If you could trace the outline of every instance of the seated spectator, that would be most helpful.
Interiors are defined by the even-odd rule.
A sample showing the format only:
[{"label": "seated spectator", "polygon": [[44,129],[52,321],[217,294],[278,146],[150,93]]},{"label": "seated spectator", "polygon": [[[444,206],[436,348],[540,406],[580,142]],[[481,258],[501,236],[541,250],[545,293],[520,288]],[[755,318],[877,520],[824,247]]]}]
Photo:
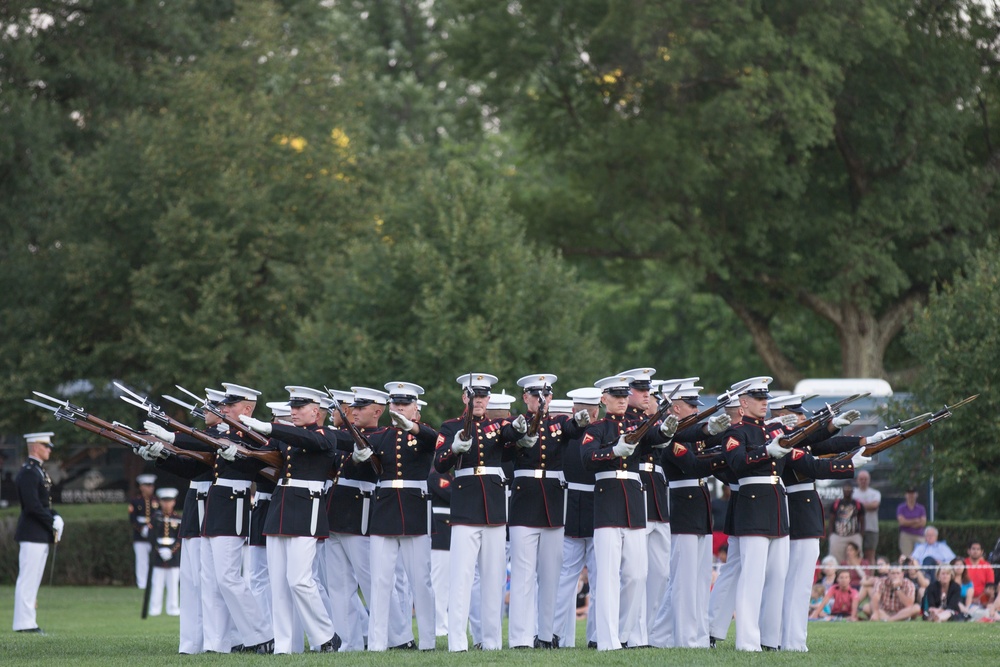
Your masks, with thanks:
[{"label": "seated spectator", "polygon": [[836,584],[836,579],[839,563],[833,555],[828,555],[820,561],[820,566],[817,570],[815,582],[823,585],[825,590]]},{"label": "seated spectator", "polygon": [[845,547],[846,558],[841,566],[848,571],[851,577],[851,586],[857,590],[860,590],[862,582],[870,565],[868,561],[862,558],[861,550],[855,544],[848,542]]},{"label": "seated spectator", "polygon": [[921,607],[916,602],[916,589],[912,580],[905,577],[901,568],[893,565],[889,570],[887,577],[877,579],[872,588],[871,603],[871,620],[893,622],[906,620],[921,616]]},{"label": "seated spectator", "polygon": [[810,599],[809,616],[809,620],[829,620],[829,614],[830,604],[823,605],[823,601],[826,590],[822,584],[817,583],[813,585]]},{"label": "seated spectator", "polygon": [[857,611],[858,613],[859,596],[858,591],[851,587],[849,571],[842,570],[837,573],[837,583],[828,589],[822,601],[821,607],[825,607],[828,602],[832,602],[830,606],[830,615],[832,619],[858,621]]},{"label": "seated spectator", "polygon": [[992,607],[996,600],[996,584],[986,584],[983,592],[977,599],[978,604],[983,607]]},{"label": "seated spectator", "polygon": [[871,618],[873,613],[872,599],[872,595],[875,584],[880,580],[886,579],[889,575],[890,567],[888,560],[885,556],[877,556],[874,568],[866,570],[866,577],[861,581],[861,586],[859,591],[861,603],[860,610],[866,617]]},{"label": "seated spectator", "polygon": [[939,622],[951,620],[964,620],[959,607],[960,602],[961,588],[954,580],[954,573],[950,566],[944,566],[938,569],[936,579],[928,585],[924,595],[922,604],[924,620]]},{"label": "seated spectator", "polygon": [[912,558],[904,556],[900,556],[900,565],[903,569],[904,577],[913,582],[918,600],[922,600],[926,588],[930,581],[922,569],[920,569]]},{"label": "seated spectator", "polygon": [[923,571],[929,580],[935,580],[935,566],[947,564],[956,556],[947,543],[939,539],[939,530],[933,526],[927,526],[924,535],[924,543],[916,545],[911,556],[918,565],[929,566]]},{"label": "seated spectator", "polygon": [[965,563],[961,558],[956,557],[950,562],[953,572],[955,582],[959,584],[961,589],[960,596],[960,609],[962,613],[968,615],[970,609],[973,603],[974,597],[973,585],[969,577],[968,569],[966,568]]},{"label": "seated spectator", "polygon": [[994,583],[994,572],[992,566],[983,556],[983,549],[980,542],[974,541],[969,544],[967,551],[967,557],[965,561],[969,578],[973,582],[974,597],[978,598],[983,595],[986,585]]}]

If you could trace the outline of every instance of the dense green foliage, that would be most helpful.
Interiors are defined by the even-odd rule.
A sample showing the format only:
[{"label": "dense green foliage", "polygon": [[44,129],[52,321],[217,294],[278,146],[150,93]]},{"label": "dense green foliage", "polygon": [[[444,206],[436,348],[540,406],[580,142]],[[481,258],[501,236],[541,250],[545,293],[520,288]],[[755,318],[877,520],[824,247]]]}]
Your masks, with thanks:
[{"label": "dense green foliage", "polygon": [[[67,394],[100,415],[135,421],[136,414],[114,399],[109,382],[117,378],[156,396],[178,383],[195,389],[231,380],[261,388],[272,401],[286,384],[371,385],[407,378],[427,387],[431,422],[458,412],[455,376],[472,369],[496,373],[509,392],[521,374],[550,369],[564,391],[633,365],[653,365],[666,377],[699,375],[710,392],[750,375],[768,373],[786,390],[801,376],[858,375],[913,380],[928,353],[899,344],[897,335],[936,282],[945,285],[996,230],[998,11],[973,0],[784,3],[619,3],[597,0],[532,3],[450,0],[422,3],[213,0],[209,2],[11,2],[0,3],[0,322],[0,433],[38,430],[40,413],[22,402],[32,389]],[[64,442],[86,441],[69,426],[59,425]],[[983,499],[997,495],[984,479]]]}]

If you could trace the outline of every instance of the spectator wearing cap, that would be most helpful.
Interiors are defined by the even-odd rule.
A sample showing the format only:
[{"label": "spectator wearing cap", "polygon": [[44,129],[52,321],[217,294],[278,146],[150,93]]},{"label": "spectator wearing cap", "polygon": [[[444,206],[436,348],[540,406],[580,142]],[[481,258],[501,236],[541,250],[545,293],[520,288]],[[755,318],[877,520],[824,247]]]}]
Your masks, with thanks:
[{"label": "spectator wearing cap", "polygon": [[633,375],[615,375],[600,380],[594,385],[603,391],[602,400],[606,409],[606,418],[589,425],[580,447],[584,466],[595,472],[594,519],[594,545],[597,575],[596,626],[598,650],[616,650],[626,646],[641,646],[649,642],[643,619],[648,562],[646,522],[646,504],[643,500],[643,486],[638,471],[640,463],[648,459],[653,447],[666,441],[677,425],[666,422],[650,429],[634,443],[627,442],[627,435],[639,426],[639,422],[627,416]]},{"label": "spectator wearing cap", "polygon": [[[647,574],[639,624],[642,637],[631,640],[642,645],[648,644],[659,608],[664,604],[669,578],[671,551],[670,517],[665,474],[659,462],[660,449],[647,448],[641,452],[637,470],[643,487],[646,505]],[[626,418],[636,426],[646,420],[658,407],[652,396],[654,368],[647,367],[623,371],[617,375],[631,377]],[[670,416],[665,422],[669,427],[676,426],[676,418]]]},{"label": "spectator wearing cap", "polygon": [[152,525],[152,518],[155,512],[159,510],[159,502],[155,493],[156,474],[141,474],[136,477],[139,493],[129,501],[128,513],[133,535],[133,547],[135,563],[135,576],[137,587],[141,590],[145,590],[150,570],[150,559],[151,545],[149,541],[149,531]]},{"label": "spectator wearing cap", "polygon": [[[416,612],[420,650],[433,650],[435,643],[434,593],[431,580],[430,515],[428,499],[427,478],[431,467],[437,435],[436,431],[417,421],[417,398],[425,392],[421,386],[409,382],[396,381],[385,384],[385,392],[361,387],[354,388],[358,403],[366,401],[364,405],[355,405],[353,415],[354,423],[371,445],[371,449],[353,451],[354,461],[363,462],[378,455],[383,465],[372,505],[370,527],[371,576],[370,619],[368,645],[369,651],[385,651],[388,647],[390,609],[394,606],[392,593],[398,564],[402,565]],[[388,402],[392,427],[380,427],[378,422]]]},{"label": "spectator wearing cap", "polygon": [[60,540],[64,527],[64,521],[52,507],[51,492],[52,482],[43,466],[51,456],[53,431],[24,434],[27,447],[28,458],[16,475],[15,480],[21,506],[21,510],[14,537],[19,544],[18,573],[14,596],[13,630],[17,632],[44,634],[38,626],[36,618],[37,596],[50,546]]},{"label": "spectator wearing cap", "polygon": [[161,488],[156,490],[156,497],[159,503],[158,510],[153,514],[148,533],[148,541],[151,546],[150,558],[151,566],[149,605],[147,611],[149,616],[157,616],[162,614],[164,609],[164,590],[166,590],[166,614],[170,616],[179,616],[181,612],[179,602],[180,556],[181,542],[178,536],[181,520],[180,516],[175,513],[175,506],[178,490],[173,488]]},{"label": "spectator wearing cap", "polygon": [[[180,585],[179,654],[197,654],[207,650],[216,651],[216,645],[205,646],[204,611],[220,594],[213,573],[202,571],[202,547],[205,542],[201,535],[207,497],[214,475],[214,469],[191,458],[176,456],[164,457],[162,444],[156,443],[139,449],[140,456],[154,461],[157,468],[182,478],[190,480],[184,506],[187,510],[182,517],[178,534],[182,544],[179,573]],[[182,449],[209,451],[208,446],[188,435],[171,432],[148,420],[143,424],[147,432]],[[229,430],[219,416],[206,409],[204,413],[207,434],[217,438]],[[206,387],[206,404],[216,409],[225,398],[225,391]],[[227,611],[225,624],[232,632],[232,621]],[[232,644],[226,636],[225,645],[228,649]],[[219,637],[219,632],[212,632],[209,637]],[[203,586],[203,575],[207,583]]]},{"label": "spectator wearing cap", "polygon": [[[597,648],[595,621],[596,585],[597,579],[593,540],[594,528],[594,472],[584,468],[580,452],[582,436],[569,440],[563,454],[563,470],[567,486],[565,494],[565,524],[563,542],[562,564],[556,602],[554,634],[559,636],[559,646],[573,648],[576,644],[576,596],[582,571],[586,566],[590,590],[590,603],[587,610],[586,637],[586,647]],[[593,386],[574,389],[567,393],[572,403],[571,411],[587,410],[592,423],[598,420],[603,391]]]},{"label": "spectator wearing cap", "polygon": [[590,414],[583,408],[573,416],[551,414],[552,387],[558,377],[550,373],[535,373],[520,378],[516,383],[523,389],[522,398],[527,410],[523,417],[530,424],[538,423],[537,433],[529,433],[517,441],[509,512],[510,552],[511,569],[508,643],[511,648],[553,648],[556,596],[561,568],[565,519],[563,452],[569,440],[583,436],[585,426],[590,423]]},{"label": "spectator wearing cap", "polygon": [[[705,423],[696,423],[675,433],[672,444],[663,449],[661,461],[668,481],[672,539],[670,561],[670,576],[667,600],[660,608],[650,632],[650,642],[654,647],[710,648],[708,605],[712,574],[712,508],[706,480],[714,471],[726,466],[721,454],[711,459],[699,459],[695,454],[704,449],[706,440],[723,432],[729,427],[731,419],[726,413],[711,416]],[[698,377],[668,380],[660,385],[664,397],[674,396],[669,410],[677,421],[696,415],[703,404],[698,395],[702,387],[696,385]]]},{"label": "spectator wearing cap", "polygon": [[268,446],[281,453],[283,463],[263,527],[272,595],[272,622],[274,633],[274,652],[286,654],[301,650],[301,635],[303,628],[312,645],[322,652],[334,652],[338,646],[330,611],[321,594],[316,565],[318,542],[328,539],[329,531],[324,504],[326,482],[338,463],[337,438],[322,426],[325,416],[324,403],[327,397],[325,393],[312,388],[292,385],[288,386],[291,426],[266,422],[244,415],[239,418],[242,423],[260,433],[270,436]]},{"label": "spectator wearing cap", "polygon": [[481,581],[480,609],[482,649],[499,651],[502,642],[501,613],[506,571],[504,560],[507,515],[504,476],[500,465],[504,450],[515,445],[527,432],[527,423],[522,416],[512,422],[506,419],[488,420],[485,415],[492,387],[497,381],[497,377],[486,373],[468,373],[457,378],[471,421],[468,434],[464,432],[464,418],[445,420],[438,432],[434,465],[439,473],[455,471],[452,485],[450,566],[451,570],[448,610],[449,651],[465,651],[468,647],[467,630],[474,573],[478,562]]},{"label": "spectator wearing cap", "polygon": [[926,526],[924,536],[924,542],[916,544],[912,554],[913,560],[919,565],[926,566],[925,573],[929,580],[933,581],[935,577],[934,572],[937,566],[948,564],[956,556],[953,551],[945,541],[939,539],[939,530],[933,526]]},{"label": "spectator wearing cap", "polygon": [[911,556],[916,545],[924,541],[924,531],[927,524],[927,517],[926,508],[921,504],[917,502],[918,493],[915,487],[908,487],[905,493],[905,501],[897,506],[896,515],[899,526],[899,545],[900,553],[905,556]]}]

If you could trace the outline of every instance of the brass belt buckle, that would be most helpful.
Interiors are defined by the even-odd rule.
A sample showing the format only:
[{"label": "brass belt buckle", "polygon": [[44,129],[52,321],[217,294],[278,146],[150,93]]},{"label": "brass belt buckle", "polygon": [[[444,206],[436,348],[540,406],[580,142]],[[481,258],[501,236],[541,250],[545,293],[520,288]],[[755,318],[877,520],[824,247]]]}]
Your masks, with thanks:
[{"label": "brass belt buckle", "polygon": [[485,475],[486,473],[486,466],[478,466],[476,467],[475,468],[475,474],[478,475]]},{"label": "brass belt buckle", "polygon": [[544,476],[545,471],[541,469],[537,469],[535,470],[534,471],[534,476],[537,480],[538,479],[544,478],[545,474]]},{"label": "brass belt buckle", "polygon": [[624,480],[625,479],[629,479],[629,475],[628,471],[624,471],[618,470],[620,471],[616,471],[616,478]]}]

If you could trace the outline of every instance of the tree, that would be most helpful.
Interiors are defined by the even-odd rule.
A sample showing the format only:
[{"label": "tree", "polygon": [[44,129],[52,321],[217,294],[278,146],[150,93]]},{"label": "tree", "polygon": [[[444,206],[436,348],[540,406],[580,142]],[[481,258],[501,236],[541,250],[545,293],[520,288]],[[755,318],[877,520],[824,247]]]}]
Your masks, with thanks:
[{"label": "tree", "polygon": [[482,85],[484,106],[494,109],[501,125],[520,134],[516,207],[532,211],[567,257],[654,259],[663,280],[679,269],[696,278],[700,287],[722,298],[747,327],[757,351],[782,386],[790,387],[803,373],[775,338],[775,323],[803,308],[836,331],[843,375],[885,377],[885,352],[935,280],[945,279],[986,231],[998,158],[979,149],[995,134],[979,109],[992,85],[997,18],[978,2],[786,3],[615,3],[597,2],[495,3],[484,0],[454,0],[441,6],[450,37],[445,47],[461,73]]},{"label": "tree", "polygon": [[460,412],[457,376],[469,371],[494,373],[501,379],[495,391],[520,392],[513,381],[531,371],[557,373],[560,393],[615,371],[606,367],[603,352],[582,307],[582,291],[576,277],[555,252],[537,247],[525,238],[525,221],[510,212],[500,184],[483,179],[468,167],[456,162],[444,169],[413,170],[409,183],[392,182],[381,198],[383,208],[363,232],[328,258],[322,281],[314,286],[315,308],[303,321],[294,347],[275,353],[267,365],[273,370],[267,386],[275,389],[290,378],[307,385],[346,389],[355,384],[378,388],[391,379],[417,382],[427,390],[424,418],[432,423]]},{"label": "tree", "polygon": [[904,458],[896,457],[898,470],[910,481],[926,481],[932,474],[941,517],[949,518],[995,516],[1000,509],[1000,484],[994,475],[1000,464],[1000,425],[995,417],[1000,409],[1000,398],[990,389],[1000,382],[1000,264],[995,243],[991,243],[968,262],[967,267],[950,283],[932,292],[927,306],[919,311],[908,329],[905,342],[924,365],[916,391],[916,402],[926,410],[939,410],[944,404],[954,404],[969,395],[980,394],[978,399],[956,411],[952,417],[935,425],[923,435],[920,445],[923,456],[917,458],[911,450]]}]

